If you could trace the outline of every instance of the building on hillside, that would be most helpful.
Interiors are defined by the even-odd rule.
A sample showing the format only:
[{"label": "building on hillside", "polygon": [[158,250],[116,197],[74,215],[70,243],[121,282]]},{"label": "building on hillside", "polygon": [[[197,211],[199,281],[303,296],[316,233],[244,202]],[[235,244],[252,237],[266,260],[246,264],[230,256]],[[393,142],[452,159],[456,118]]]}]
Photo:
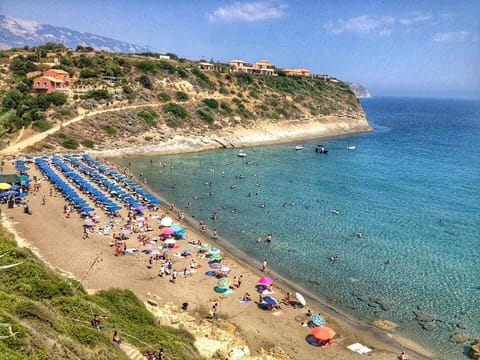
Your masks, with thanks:
[{"label": "building on hillside", "polygon": [[33,83],[32,88],[35,93],[49,93],[57,91],[69,91],[70,87],[71,81],[69,73],[63,70],[57,69],[49,69],[44,71],[42,75],[33,79]]},{"label": "building on hillside", "polygon": [[267,60],[263,60],[255,63],[252,65],[242,60],[231,60],[229,63],[231,72],[241,72],[245,73],[254,74],[266,75],[271,76],[276,75],[275,68],[271,62]]},{"label": "building on hillside", "polygon": [[44,77],[45,76],[50,76],[63,81],[66,86],[70,86],[71,81],[69,73],[63,70],[59,69],[49,69],[43,72]]},{"label": "building on hillside", "polygon": [[311,74],[309,70],[305,69],[283,69],[282,71],[288,76],[311,76]]},{"label": "building on hillside", "polygon": [[275,68],[271,62],[267,60],[262,60],[254,63],[252,67],[253,69],[253,73],[256,74],[266,75],[271,76],[275,75]]},{"label": "building on hillside", "polygon": [[164,60],[171,60],[171,57],[168,55],[164,55],[160,54],[158,58]]},{"label": "building on hillside", "polygon": [[199,62],[198,65],[199,69],[205,71],[219,71],[221,72],[225,70],[225,67],[222,65],[208,62],[202,61],[203,62]]}]

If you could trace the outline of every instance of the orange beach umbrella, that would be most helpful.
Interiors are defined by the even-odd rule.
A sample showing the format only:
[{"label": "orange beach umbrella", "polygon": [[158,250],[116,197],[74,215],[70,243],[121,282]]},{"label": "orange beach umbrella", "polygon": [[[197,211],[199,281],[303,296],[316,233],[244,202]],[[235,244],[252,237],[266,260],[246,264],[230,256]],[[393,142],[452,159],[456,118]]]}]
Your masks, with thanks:
[{"label": "orange beach umbrella", "polygon": [[328,340],[333,338],[336,334],[334,330],[329,327],[323,326],[319,327],[316,327],[311,330],[311,334],[318,340]]}]

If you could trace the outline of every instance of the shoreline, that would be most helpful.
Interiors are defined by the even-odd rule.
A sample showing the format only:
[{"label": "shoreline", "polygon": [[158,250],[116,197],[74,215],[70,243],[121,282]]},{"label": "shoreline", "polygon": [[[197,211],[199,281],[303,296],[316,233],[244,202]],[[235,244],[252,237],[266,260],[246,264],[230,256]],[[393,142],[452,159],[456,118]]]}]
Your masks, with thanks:
[{"label": "shoreline", "polygon": [[[372,358],[386,353],[392,356],[407,348],[415,359],[432,359],[432,354],[410,340],[396,335],[390,335],[386,332],[352,317],[335,308],[318,297],[279,275],[274,274],[276,288],[283,292],[287,289],[300,290],[309,300],[307,307],[319,310],[333,320],[335,328],[340,329],[339,333],[347,333],[352,342],[361,342],[373,348],[375,354]],[[138,155],[181,154],[179,153],[196,152],[223,148],[217,140],[202,141],[205,137],[199,138],[192,142],[191,136],[182,136],[183,141],[178,142],[178,138],[173,138],[171,144],[177,143],[177,146],[167,147],[161,151],[152,151],[140,146],[134,147],[135,151],[131,153],[124,150],[112,150],[89,153],[93,156],[103,157],[104,159]],[[326,136],[323,128],[323,137],[316,132],[307,134],[301,133],[296,137],[290,135],[287,139],[281,136],[259,134],[259,128],[253,131],[258,136],[252,136],[252,131],[240,132],[235,139],[236,144],[232,147],[243,146],[257,146],[275,144],[330,137],[349,136],[372,130],[367,122],[367,128],[363,128],[353,132],[340,132],[330,131]],[[227,258],[253,274],[260,274],[258,263],[251,265],[252,259],[224,239],[214,240],[207,235],[201,235],[197,229],[196,222],[193,218],[187,218],[187,229],[194,238],[200,238],[205,241],[216,245],[227,253]],[[41,254],[45,249],[27,240],[23,244],[32,249],[44,261],[51,267],[67,276],[73,275],[78,278],[82,278],[78,272],[67,270],[62,266],[54,261],[48,260]],[[250,331],[233,319],[228,319],[244,333],[247,333],[248,342],[251,347],[257,337],[248,335]],[[155,193],[148,186],[142,185],[162,200],[161,210],[174,218],[175,214],[165,208],[167,203],[161,194]],[[145,295],[137,289],[130,288],[142,299],[146,300]],[[90,283],[90,279],[83,279],[82,283],[87,288]],[[322,357],[329,359],[338,359],[327,354],[322,353]],[[15,239],[19,236],[25,240],[29,237],[17,232]],[[347,352],[352,354],[352,358],[356,354],[347,350],[342,346],[341,352]],[[350,359],[347,354],[340,359]],[[16,229],[15,223],[10,224]],[[303,346],[309,346],[304,342]]]},{"label": "shoreline", "polygon": [[[412,340],[392,332],[385,331],[366,322],[362,321],[334,306],[305,288],[289,279],[269,269],[268,276],[274,279],[275,287],[283,293],[289,292],[291,293],[300,292],[307,300],[307,304],[306,308],[312,308],[333,319],[336,325],[345,326],[354,331],[358,342],[365,343],[376,350],[392,351],[393,348],[395,352],[407,351],[412,359],[421,360],[430,360],[434,358],[431,352]],[[197,231],[198,224],[198,220],[185,213],[185,217],[184,222],[190,226],[195,231],[195,235],[206,238],[209,242],[213,244],[228,256],[243,267],[261,276],[261,262],[254,259],[235,246],[233,243],[220,236],[216,239],[211,238],[210,229],[207,234],[202,235]],[[166,204],[170,203],[162,195],[152,189],[147,185],[143,184],[142,186],[162,201],[161,207],[163,211],[169,213],[170,216],[175,215],[168,208]],[[132,175],[137,183],[141,183],[141,180]]]}]

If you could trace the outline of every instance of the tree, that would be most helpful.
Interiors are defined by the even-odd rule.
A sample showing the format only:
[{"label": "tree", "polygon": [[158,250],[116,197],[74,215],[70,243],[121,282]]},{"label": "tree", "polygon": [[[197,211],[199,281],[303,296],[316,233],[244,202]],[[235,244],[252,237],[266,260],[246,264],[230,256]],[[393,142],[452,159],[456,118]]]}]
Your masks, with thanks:
[{"label": "tree", "polygon": [[2,100],[2,105],[5,110],[15,109],[19,104],[22,98],[23,97],[21,92],[17,89],[12,89],[8,91],[7,91]]},{"label": "tree", "polygon": [[144,88],[148,89],[152,89],[153,87],[153,83],[150,78],[146,75],[144,73],[139,79],[139,81]]}]

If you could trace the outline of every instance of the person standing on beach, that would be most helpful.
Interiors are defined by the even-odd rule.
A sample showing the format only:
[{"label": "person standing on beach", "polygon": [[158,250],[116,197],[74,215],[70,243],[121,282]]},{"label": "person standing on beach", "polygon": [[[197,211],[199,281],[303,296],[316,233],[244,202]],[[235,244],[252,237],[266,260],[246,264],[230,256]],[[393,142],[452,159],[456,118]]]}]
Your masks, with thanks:
[{"label": "person standing on beach", "polygon": [[265,274],[267,274],[268,269],[267,268],[267,261],[265,258],[262,264],[262,272]]},{"label": "person standing on beach", "polygon": [[172,277],[171,281],[174,285],[175,284],[177,276],[177,271],[174,269],[172,273]]}]

